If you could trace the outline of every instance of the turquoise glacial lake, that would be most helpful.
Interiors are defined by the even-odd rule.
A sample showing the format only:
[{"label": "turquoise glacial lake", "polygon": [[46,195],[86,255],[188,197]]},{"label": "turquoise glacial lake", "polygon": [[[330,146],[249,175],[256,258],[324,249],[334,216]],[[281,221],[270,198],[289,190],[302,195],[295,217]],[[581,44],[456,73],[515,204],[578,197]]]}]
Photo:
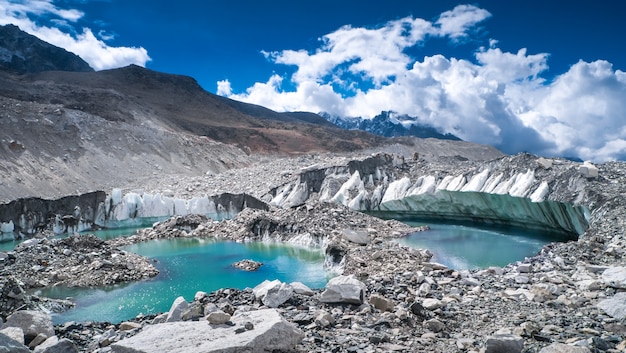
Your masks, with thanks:
[{"label": "turquoise glacial lake", "polygon": [[431,261],[441,263],[453,269],[472,269],[487,268],[491,266],[503,267],[509,264],[537,254],[542,249],[540,248],[555,240],[548,235],[513,229],[484,229],[460,225],[453,225],[423,222],[404,222],[413,226],[428,224],[431,229],[427,231],[414,233],[405,238],[399,240],[400,243],[414,248],[428,249],[434,255]]},{"label": "turquoise glacial lake", "polygon": [[[145,256],[153,260],[160,273],[155,277],[149,280],[107,287],[91,288],[78,288],[56,287],[39,290],[36,294],[53,298],[64,299],[69,297],[76,303],[76,307],[68,311],[53,315],[53,320],[56,324],[71,321],[97,321],[118,322],[130,319],[140,314],[146,315],[168,311],[173,301],[181,295],[188,301],[192,301],[197,291],[209,292],[222,288],[235,288],[242,289],[256,286],[264,280],[278,279],[284,282],[300,281],[312,288],[323,288],[329,277],[323,269],[323,255],[321,251],[279,244],[257,243],[237,243],[193,238],[195,239],[182,239],[156,240],[125,247],[125,250]],[[262,262],[263,266],[254,272],[246,272],[232,267],[232,263],[244,259],[250,259]]]}]

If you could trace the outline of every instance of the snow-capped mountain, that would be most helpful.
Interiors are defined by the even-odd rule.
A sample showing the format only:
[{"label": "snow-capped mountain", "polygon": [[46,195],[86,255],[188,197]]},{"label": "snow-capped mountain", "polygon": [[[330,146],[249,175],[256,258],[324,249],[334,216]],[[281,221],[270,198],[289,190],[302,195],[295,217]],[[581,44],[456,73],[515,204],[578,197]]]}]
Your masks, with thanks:
[{"label": "snow-capped mountain", "polygon": [[344,129],[353,130],[363,130],[378,135],[388,137],[411,136],[422,138],[434,138],[450,140],[462,140],[455,135],[448,133],[442,133],[433,127],[419,122],[417,118],[406,115],[401,115],[391,111],[384,111],[378,115],[371,119],[365,119],[360,117],[352,118],[340,117],[332,116],[326,113],[320,113],[321,116],[336,125]]}]

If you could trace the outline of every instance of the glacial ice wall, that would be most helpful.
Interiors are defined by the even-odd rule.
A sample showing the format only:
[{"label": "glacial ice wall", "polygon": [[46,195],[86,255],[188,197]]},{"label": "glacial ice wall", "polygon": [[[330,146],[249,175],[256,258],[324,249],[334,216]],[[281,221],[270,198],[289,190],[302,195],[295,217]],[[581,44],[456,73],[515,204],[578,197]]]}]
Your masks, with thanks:
[{"label": "glacial ice wall", "polygon": [[[563,234],[574,239],[588,228],[589,211],[587,207],[551,200],[551,183],[555,185],[560,182],[575,183],[580,174],[571,174],[560,176],[556,173],[546,173],[545,168],[538,164],[528,165],[523,169],[518,166],[483,166],[456,174],[452,169],[447,173],[437,170],[413,170],[407,165],[387,156],[375,156],[350,166],[335,167],[312,171],[304,171],[297,180],[275,189],[270,204],[282,207],[293,207],[303,203],[315,194],[320,201],[338,202],[354,210],[379,213],[396,218],[426,218],[453,221],[467,221],[518,227]],[[559,181],[559,177],[572,179]],[[311,178],[308,174],[313,172],[315,176]]]},{"label": "glacial ice wall", "polygon": [[80,232],[90,230],[95,226],[114,228],[129,221],[154,218],[164,218],[177,215],[202,214],[217,220],[233,217],[246,207],[268,210],[267,204],[247,194],[234,194],[226,193],[214,196],[205,196],[188,199],[182,199],[165,196],[159,193],[153,194],[139,191],[123,193],[121,189],[113,189],[110,194],[100,191],[74,196],[69,196],[55,200],[47,200],[36,198],[19,199],[7,204],[0,205],[0,236],[31,235],[41,230],[49,230],[56,234]]}]

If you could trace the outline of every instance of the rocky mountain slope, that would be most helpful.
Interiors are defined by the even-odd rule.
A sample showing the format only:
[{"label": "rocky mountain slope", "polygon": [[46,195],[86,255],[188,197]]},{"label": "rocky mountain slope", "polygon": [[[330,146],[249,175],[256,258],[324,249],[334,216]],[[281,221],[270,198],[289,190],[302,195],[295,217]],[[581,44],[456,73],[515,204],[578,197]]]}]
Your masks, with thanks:
[{"label": "rocky mountain slope", "polygon": [[54,46],[20,30],[17,26],[9,24],[10,25],[0,26],[0,71],[7,71],[21,74],[45,71],[82,71],[87,72],[93,70],[86,62],[76,55],[58,47]]},{"label": "rocky mountain slope", "polygon": [[[0,195],[0,203],[23,197],[42,197],[49,198],[115,187],[140,188],[149,181],[172,175],[176,178],[218,174],[230,168],[248,165],[264,154],[291,155],[309,152],[344,152],[367,148],[378,148],[391,142],[387,139],[361,131],[348,131],[334,126],[314,113],[278,113],[262,107],[235,101],[205,92],[193,78],[157,72],[136,66],[104,71],[93,72],[80,65],[61,65],[74,57],[61,49],[33,50],[52,46],[9,26],[5,26],[2,31],[14,34],[0,37],[0,51],[11,54],[14,62],[16,57],[39,68],[14,70],[0,67]],[[398,140],[409,149],[419,140]]]}]

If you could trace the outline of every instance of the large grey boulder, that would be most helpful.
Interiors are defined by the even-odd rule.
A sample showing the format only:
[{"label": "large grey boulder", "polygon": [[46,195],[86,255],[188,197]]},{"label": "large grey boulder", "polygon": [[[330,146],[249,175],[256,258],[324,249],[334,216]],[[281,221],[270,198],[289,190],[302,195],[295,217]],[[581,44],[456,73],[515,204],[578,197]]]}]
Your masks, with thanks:
[{"label": "large grey boulder", "polygon": [[364,283],[356,279],[353,275],[345,276],[341,275],[333,278],[326,284],[326,289],[322,294],[319,301],[326,303],[342,303],[363,304],[366,287]]},{"label": "large grey boulder", "polygon": [[181,321],[183,312],[189,307],[189,305],[184,298],[184,297],[180,296],[175,299],[167,315],[166,322],[170,322]]},{"label": "large grey boulder", "polygon": [[2,333],[0,333],[0,353],[30,353],[30,350],[26,346]]},{"label": "large grey boulder", "polygon": [[78,353],[78,350],[75,344],[71,340],[64,338],[60,339],[56,336],[52,336],[45,341],[34,349],[33,353]]},{"label": "large grey boulder", "polygon": [[8,317],[6,322],[1,328],[14,327],[20,327],[24,333],[24,342],[27,344],[40,333],[44,334],[48,337],[54,336],[54,329],[50,315],[39,311],[25,310],[17,311]]},{"label": "large grey boulder", "polygon": [[610,316],[619,320],[623,320],[626,316],[626,292],[616,293],[613,297],[601,301],[596,305]]},{"label": "large grey boulder", "polygon": [[610,267],[603,271],[601,277],[603,282],[608,286],[615,288],[626,289],[626,267],[617,266],[619,267]]},{"label": "large grey boulder", "polygon": [[270,281],[266,280],[260,284],[253,289],[253,292],[256,298],[260,300],[265,305],[271,308],[275,308],[279,306],[284,303],[292,297],[294,292],[292,287],[288,284],[282,282],[278,280]]},{"label": "large grey boulder", "polygon": [[216,352],[220,353],[290,351],[303,339],[304,335],[297,327],[283,319],[276,309],[264,309],[235,314],[231,319],[233,326],[227,325],[211,325],[204,321],[187,321],[149,325],[136,335],[112,344],[111,348],[113,353],[142,353],[163,352],[176,353],[199,352],[207,353]]},{"label": "large grey boulder", "polygon": [[368,232],[364,230],[358,230],[358,231],[350,229],[344,229],[343,228],[342,233],[343,238],[351,242],[362,245],[366,245],[370,242],[370,238]]}]

